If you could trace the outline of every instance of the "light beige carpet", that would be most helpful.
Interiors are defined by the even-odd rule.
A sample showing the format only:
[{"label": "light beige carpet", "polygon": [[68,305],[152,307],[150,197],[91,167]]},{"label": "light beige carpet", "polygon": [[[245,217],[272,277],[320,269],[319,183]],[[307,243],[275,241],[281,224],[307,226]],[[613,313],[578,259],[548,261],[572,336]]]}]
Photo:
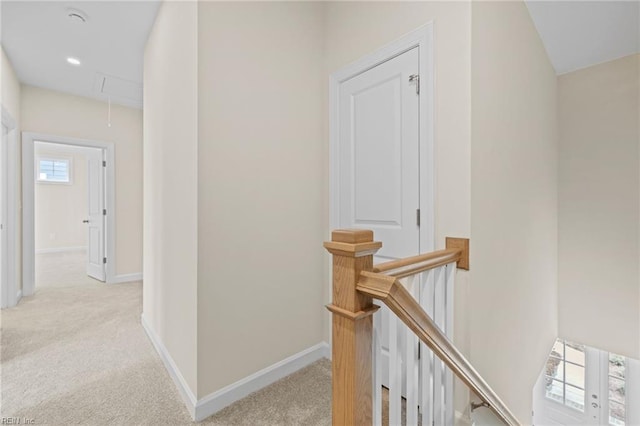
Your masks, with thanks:
[{"label": "light beige carpet", "polygon": [[35,259],[35,274],[36,288],[55,287],[67,287],[88,284],[96,284],[100,282],[86,275],[86,252],[82,251],[74,251],[70,252],[36,254]]},{"label": "light beige carpet", "polygon": [[[75,424],[92,425],[186,425],[192,422],[173,383],[140,324],[142,283],[132,283],[107,285],[88,279],[84,280],[73,272],[79,267],[59,256],[56,260],[64,266],[47,278],[46,285],[36,285],[36,294],[22,300],[17,307],[2,311],[1,362],[1,415],[33,419],[38,424],[63,425]],[[330,425],[330,362],[324,359],[230,406],[202,422],[215,425]],[[53,267],[55,262],[51,260],[48,267]]]}]

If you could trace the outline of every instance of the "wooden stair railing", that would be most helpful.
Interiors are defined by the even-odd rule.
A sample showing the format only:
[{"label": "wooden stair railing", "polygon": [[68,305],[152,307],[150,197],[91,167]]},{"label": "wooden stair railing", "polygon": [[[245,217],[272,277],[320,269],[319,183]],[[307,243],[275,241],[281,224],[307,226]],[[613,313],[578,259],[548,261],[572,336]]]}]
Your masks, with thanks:
[{"label": "wooden stair railing", "polygon": [[333,230],[331,242],[325,242],[324,246],[333,256],[333,302],[326,307],[333,313],[332,340],[333,403],[332,412],[334,426],[363,426],[372,425],[373,404],[372,399],[372,341],[373,327],[372,316],[379,307],[373,304],[374,297],[386,304],[446,366],[482,400],[487,403],[495,415],[507,425],[520,425],[519,421],[480,375],[442,332],[409,292],[404,288],[399,279],[457,261],[459,268],[468,269],[468,246],[463,240],[453,239],[447,241],[447,249],[427,254],[385,263],[373,266],[373,256],[383,244],[373,241],[372,230]]}]

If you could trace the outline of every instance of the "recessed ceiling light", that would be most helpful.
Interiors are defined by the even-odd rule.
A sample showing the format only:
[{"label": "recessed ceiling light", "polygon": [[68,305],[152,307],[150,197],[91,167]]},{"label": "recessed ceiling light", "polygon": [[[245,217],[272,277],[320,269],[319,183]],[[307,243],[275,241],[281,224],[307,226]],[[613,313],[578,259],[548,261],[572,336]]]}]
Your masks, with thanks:
[{"label": "recessed ceiling light", "polygon": [[72,57],[68,57],[67,60],[68,63],[72,65],[77,66],[81,65],[81,61],[79,59]]}]

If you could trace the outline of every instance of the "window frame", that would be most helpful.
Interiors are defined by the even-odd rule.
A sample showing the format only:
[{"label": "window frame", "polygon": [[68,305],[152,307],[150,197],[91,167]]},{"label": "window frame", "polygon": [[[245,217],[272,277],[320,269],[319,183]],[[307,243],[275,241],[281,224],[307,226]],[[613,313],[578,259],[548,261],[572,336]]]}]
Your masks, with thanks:
[{"label": "window frame", "polygon": [[[622,405],[624,407],[625,415],[624,424],[629,425],[628,411],[629,407],[626,391],[628,383],[628,371],[629,359],[625,356],[609,352],[603,352],[602,361],[602,378],[603,382],[601,386],[601,394],[603,394],[607,397],[600,398],[607,403],[601,405],[602,410],[601,415],[601,423],[611,426],[619,425],[621,423],[612,423],[610,414],[612,408],[611,403]],[[622,381],[625,389],[624,402],[619,402],[614,400],[609,397],[609,382],[610,378]],[[624,377],[622,378],[611,374],[610,363],[611,355],[620,356],[624,361]]]},{"label": "window frame", "polygon": [[[562,341],[562,353],[560,357],[550,354],[548,355],[547,360],[554,358],[562,364],[563,372],[561,379],[550,376],[544,375],[544,380],[551,380],[562,384],[562,402],[547,396],[546,386],[543,387],[543,398],[547,401],[573,411],[582,415],[586,414],[587,408],[587,362],[587,347],[583,345],[584,350],[583,352],[585,357],[583,366],[575,362],[567,360],[566,356],[567,340],[558,338],[557,341]],[[584,369],[584,389],[578,386],[568,382],[566,376],[566,364],[570,364]],[[567,387],[576,388],[574,389],[581,390],[584,394],[583,406],[582,410],[572,405],[568,405],[567,402],[566,392]],[[570,342],[568,342],[574,344],[576,343]]]},{"label": "window frame", "polygon": [[[36,183],[41,184],[64,185],[73,185],[73,158],[71,157],[57,156],[59,157],[41,156],[37,156],[35,163],[35,179]],[[40,178],[40,169],[42,161],[59,162],[67,162],[68,174],[68,181],[58,181],[43,179]]]}]

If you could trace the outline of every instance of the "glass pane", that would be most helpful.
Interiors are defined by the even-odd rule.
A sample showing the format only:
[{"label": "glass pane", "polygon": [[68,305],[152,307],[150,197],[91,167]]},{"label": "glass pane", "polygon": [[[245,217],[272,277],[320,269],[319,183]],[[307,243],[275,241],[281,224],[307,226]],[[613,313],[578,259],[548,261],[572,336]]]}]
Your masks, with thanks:
[{"label": "glass pane", "polygon": [[566,342],[565,355],[566,360],[579,365],[584,366],[585,364],[585,352],[584,345],[575,344],[571,342]]},{"label": "glass pane", "polygon": [[545,396],[550,399],[563,403],[563,386],[562,382],[557,381],[550,378],[546,378],[546,391]]},{"label": "glass pane", "polygon": [[609,354],[609,375],[625,379],[625,358],[621,356],[613,354]]},{"label": "glass pane", "polygon": [[623,403],[625,402],[625,383],[623,380],[612,377],[609,377],[609,399],[616,402]]},{"label": "glass pane", "polygon": [[614,402],[610,402],[609,407],[609,424],[617,426],[625,426],[625,406]]},{"label": "glass pane", "polygon": [[553,347],[550,355],[555,357],[562,358],[564,357],[564,346],[562,341],[558,339],[555,343]]},{"label": "glass pane", "polygon": [[585,395],[584,390],[576,388],[570,385],[566,385],[566,398],[565,405],[572,408],[582,411],[584,411],[584,405]]},{"label": "glass pane", "polygon": [[55,182],[69,182],[69,160],[39,160],[39,169],[38,176],[40,180]]},{"label": "glass pane", "polygon": [[563,381],[564,379],[564,362],[557,358],[553,357],[549,357],[545,369],[545,374],[550,377]]},{"label": "glass pane", "polygon": [[566,382],[573,385],[584,389],[585,377],[585,368],[580,366],[574,365],[569,363],[565,363],[566,373]]}]

